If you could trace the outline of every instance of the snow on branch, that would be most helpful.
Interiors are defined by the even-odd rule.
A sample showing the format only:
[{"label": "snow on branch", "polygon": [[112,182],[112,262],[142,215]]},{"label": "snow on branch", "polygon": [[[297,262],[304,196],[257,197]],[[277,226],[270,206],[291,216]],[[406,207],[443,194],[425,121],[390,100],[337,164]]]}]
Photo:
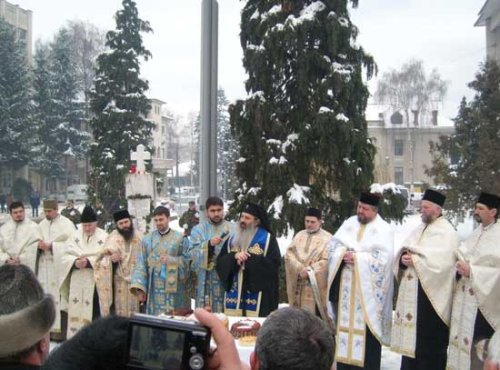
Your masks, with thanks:
[{"label": "snow on branch", "polygon": [[307,21],[313,21],[317,18],[317,14],[325,9],[326,5],[321,1],[315,1],[304,8],[300,12],[300,16],[297,18],[293,15],[288,16],[286,23],[288,25],[297,26]]},{"label": "snow on branch", "polygon": [[288,190],[287,194],[289,203],[299,204],[303,204],[305,205],[310,204],[310,200],[306,197],[305,193],[308,193],[310,190],[310,188],[306,186],[301,186],[297,184],[294,184],[293,187]]},{"label": "snow on branch", "polygon": [[283,196],[279,195],[281,196],[276,197],[272,204],[269,207],[267,211],[273,214],[273,218],[279,220],[282,211],[283,205]]}]

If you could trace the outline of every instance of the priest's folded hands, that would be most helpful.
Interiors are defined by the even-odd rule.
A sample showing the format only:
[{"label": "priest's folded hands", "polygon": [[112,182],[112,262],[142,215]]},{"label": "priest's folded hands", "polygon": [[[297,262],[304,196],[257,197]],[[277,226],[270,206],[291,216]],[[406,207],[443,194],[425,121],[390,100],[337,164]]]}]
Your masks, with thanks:
[{"label": "priest's folded hands", "polygon": [[112,262],[115,263],[119,262],[122,259],[120,251],[118,251],[108,250],[107,253],[109,255]]},{"label": "priest's folded hands", "polygon": [[401,262],[404,266],[409,267],[413,266],[413,261],[411,255],[409,251],[405,251],[402,255],[401,258]]},{"label": "priest's folded hands", "polygon": [[457,271],[461,276],[468,277],[470,276],[470,266],[467,262],[461,261],[459,261],[456,263],[456,267]]},{"label": "priest's folded hands", "polygon": [[235,258],[238,262],[237,261],[238,265],[240,265],[244,262],[251,256],[250,253],[243,251],[242,251],[235,254]]},{"label": "priest's folded hands", "polygon": [[348,250],[344,255],[343,260],[346,264],[354,264],[354,252]]},{"label": "priest's folded hands", "polygon": [[74,263],[74,266],[79,269],[83,269],[87,267],[88,261],[89,260],[85,257],[79,257],[81,258],[77,258]]}]

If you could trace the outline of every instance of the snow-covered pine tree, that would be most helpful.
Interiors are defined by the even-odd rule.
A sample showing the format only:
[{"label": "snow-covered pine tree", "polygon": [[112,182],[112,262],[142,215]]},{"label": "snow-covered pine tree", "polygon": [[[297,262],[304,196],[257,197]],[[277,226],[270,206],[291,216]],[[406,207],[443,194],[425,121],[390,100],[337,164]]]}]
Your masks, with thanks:
[{"label": "snow-covered pine tree", "polygon": [[368,137],[364,114],[369,93],[362,77],[365,71],[370,78],[374,70],[374,61],[356,42],[358,31],[349,18],[349,3],[357,7],[357,1],[340,0],[249,0],[242,11],[241,24],[241,43],[244,53],[244,66],[247,72],[246,90],[249,96],[245,101],[238,101],[230,107],[231,125],[239,141],[241,157],[237,161],[237,174],[240,183],[233,209],[238,211],[245,200],[256,201],[269,208],[276,233],[286,232],[288,224],[296,230],[303,228],[303,218],[306,207],[313,206],[323,210],[327,228],[331,230],[352,213],[355,199],[361,190],[368,188],[372,181],[374,147]]},{"label": "snow-covered pine tree", "polygon": [[142,144],[149,148],[151,134],[154,124],[144,118],[150,109],[150,104],[144,93],[148,88],[148,82],[140,78],[140,64],[142,59],[147,60],[151,57],[151,53],[144,47],[141,34],[153,31],[148,22],[140,19],[135,2],[131,0],[122,0],[123,8],[116,13],[116,30],[109,31],[106,36],[106,45],[110,50],[99,56],[97,62],[98,66],[95,81],[95,86],[91,93],[91,108],[95,116],[90,122],[93,133],[94,141],[91,145],[91,152],[90,159],[92,168],[90,174],[91,198],[100,198],[105,208],[111,211],[119,206],[120,201],[124,201],[124,180],[130,166],[130,151],[136,149],[137,145]]},{"label": "snow-covered pine tree", "polygon": [[468,103],[463,97],[455,121],[455,133],[449,137],[442,136],[438,143],[431,143],[431,151],[433,155],[433,166],[426,172],[434,178],[436,183],[445,184],[447,188],[447,207],[457,212],[462,212],[472,208],[480,191],[484,191],[500,195],[500,147],[499,143],[500,125],[498,118],[500,114],[500,68],[496,63],[490,62],[483,65],[473,81],[469,85],[475,92],[474,98]]},{"label": "snow-covered pine tree", "polygon": [[68,170],[67,161],[84,158],[88,150],[90,137],[81,127],[84,115],[84,107],[83,102],[78,100],[80,87],[76,77],[76,67],[71,56],[71,40],[67,30],[63,28],[56,35],[49,47],[39,43],[35,55],[34,101],[36,109],[35,113],[39,144],[39,156],[37,156],[38,167],[46,176],[63,178]]},{"label": "snow-covered pine tree", "polygon": [[59,155],[62,152],[57,152],[54,147],[59,143],[59,139],[57,129],[57,123],[54,116],[54,109],[53,98],[54,92],[52,88],[52,76],[50,68],[50,48],[48,44],[37,41],[35,48],[33,74],[33,95],[34,109],[33,120],[37,135],[37,143],[36,147],[38,154],[35,158],[35,164],[42,174],[49,176],[61,176],[64,172]]},{"label": "snow-covered pine tree", "polygon": [[32,149],[35,140],[31,123],[33,107],[32,103],[30,74],[24,45],[17,41],[14,29],[0,17],[0,163],[3,168],[11,168],[16,169],[29,163],[33,156]]},{"label": "snow-covered pine tree", "polygon": [[217,157],[218,187],[220,190],[220,195],[226,200],[231,200],[238,185],[235,173],[236,161],[239,157],[239,152],[238,143],[231,131],[228,112],[229,102],[223,89],[219,87],[217,101]]},{"label": "snow-covered pine tree", "polygon": [[73,60],[71,54],[71,45],[72,39],[67,30],[63,28],[57,34],[51,46],[51,66],[54,92],[53,99],[55,106],[56,117],[60,123],[57,127],[59,131],[59,140],[64,142],[58,149],[62,150],[64,155],[80,159],[84,157],[87,153],[89,145],[89,135],[81,130],[81,125],[84,118],[84,105],[83,100],[78,95],[81,90],[77,76],[76,65]]}]

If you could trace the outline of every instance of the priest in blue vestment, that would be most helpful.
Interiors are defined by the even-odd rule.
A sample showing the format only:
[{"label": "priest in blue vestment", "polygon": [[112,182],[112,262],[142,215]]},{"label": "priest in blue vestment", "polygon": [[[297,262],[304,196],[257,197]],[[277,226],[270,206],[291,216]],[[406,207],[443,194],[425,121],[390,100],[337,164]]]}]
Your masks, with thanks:
[{"label": "priest in blue vestment", "polygon": [[215,268],[215,263],[218,256],[224,243],[229,237],[231,228],[231,224],[224,219],[224,207],[222,199],[214,196],[207,199],[205,208],[207,217],[205,221],[197,225],[192,229],[190,237],[190,244],[191,270],[196,273],[196,307],[210,307],[212,312],[223,312],[224,306],[224,289]]},{"label": "priest in blue vestment", "polygon": [[173,230],[169,227],[170,213],[166,207],[160,206],[153,211],[153,219],[156,229],[143,238],[141,251],[137,254],[137,261],[132,274],[131,290],[145,306],[146,313],[151,315],[168,314],[176,314],[181,315],[190,309],[190,301],[187,294],[186,283],[189,273],[188,242],[182,233]]}]

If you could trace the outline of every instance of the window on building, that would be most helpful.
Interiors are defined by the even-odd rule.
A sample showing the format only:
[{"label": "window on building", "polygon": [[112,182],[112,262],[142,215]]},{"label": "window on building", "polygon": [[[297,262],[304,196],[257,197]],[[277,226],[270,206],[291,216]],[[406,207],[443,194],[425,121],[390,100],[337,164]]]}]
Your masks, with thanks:
[{"label": "window on building", "polygon": [[419,122],[418,123],[419,111],[417,110],[412,110],[413,118],[413,122],[414,126],[418,126]]},{"label": "window on building", "polygon": [[403,122],[403,117],[399,112],[395,112],[391,117],[390,119],[392,124],[402,124]]},{"label": "window on building", "polygon": [[438,124],[438,112],[437,110],[433,110],[432,113],[432,124],[435,126],[439,125]]},{"label": "window on building", "polygon": [[12,181],[11,174],[7,172],[2,174],[2,185],[4,189],[10,189],[12,185]]},{"label": "window on building", "polygon": [[394,142],[394,155],[397,156],[403,156],[404,152],[404,140],[402,139],[395,139]]},{"label": "window on building", "polygon": [[404,171],[403,167],[394,167],[394,180],[395,184],[399,185],[403,185],[404,181]]}]

